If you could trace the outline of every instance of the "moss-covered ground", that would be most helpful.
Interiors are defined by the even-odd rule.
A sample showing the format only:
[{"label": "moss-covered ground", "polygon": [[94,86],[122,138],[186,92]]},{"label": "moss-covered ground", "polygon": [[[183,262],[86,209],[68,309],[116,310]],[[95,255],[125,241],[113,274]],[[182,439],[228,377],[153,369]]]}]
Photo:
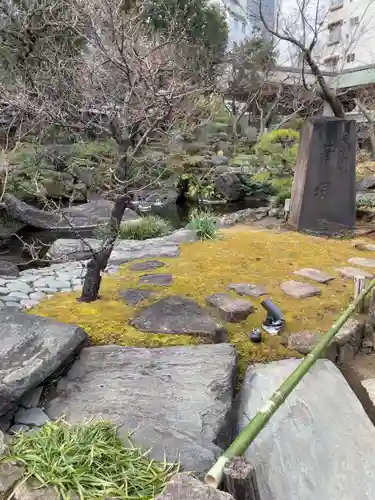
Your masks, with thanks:
[{"label": "moss-covered ground", "polygon": [[[324,332],[332,323],[340,311],[348,305],[353,291],[352,281],[342,279],[334,269],[341,266],[346,266],[348,258],[355,256],[371,256],[366,252],[355,249],[349,240],[329,240],[291,232],[277,232],[240,227],[223,231],[219,239],[182,245],[180,257],[173,259],[163,259],[168,266],[155,271],[170,272],[175,277],[170,287],[142,286],[156,290],[159,298],[173,293],[191,297],[204,306],[206,296],[215,292],[225,291],[227,285],[233,282],[247,282],[266,286],[269,295],[285,314],[286,326],[284,336],[291,332],[307,330]],[[105,277],[101,289],[101,300],[87,304],[75,301],[79,293],[58,294],[33,309],[32,313],[53,318],[60,321],[79,324],[87,331],[93,343],[113,343],[126,346],[160,346],[198,343],[199,339],[186,336],[158,335],[139,332],[127,323],[136,310],[126,305],[118,296],[121,289],[138,286],[139,273],[130,271],[129,265],[124,265],[117,275]],[[262,344],[254,344],[249,341],[248,334],[253,327],[260,327],[266,313],[260,305],[261,299],[252,299],[257,309],[244,323],[226,325],[230,333],[230,341],[237,346],[242,367],[253,361],[268,361],[296,355],[283,346],[281,337],[269,337],[265,334]],[[293,276],[293,271],[305,267],[317,268],[335,276],[335,280],[326,285],[318,285],[322,291],[321,296],[300,300],[284,295],[279,286],[283,280],[292,279],[309,282],[305,278]]]}]

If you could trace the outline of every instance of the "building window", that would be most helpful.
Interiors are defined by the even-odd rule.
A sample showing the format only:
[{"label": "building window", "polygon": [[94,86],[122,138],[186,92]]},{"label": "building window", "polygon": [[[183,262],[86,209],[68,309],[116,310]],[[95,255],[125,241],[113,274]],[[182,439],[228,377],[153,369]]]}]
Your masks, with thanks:
[{"label": "building window", "polygon": [[353,53],[351,53],[347,55],[346,60],[349,64],[349,62],[354,62],[355,60],[355,54]]},{"label": "building window", "polygon": [[339,23],[335,23],[328,26],[329,33],[328,42],[330,44],[340,43],[341,39],[342,24],[340,21]]},{"label": "building window", "polygon": [[350,19],[350,24],[351,26],[355,26],[359,24],[359,16],[357,16]]}]

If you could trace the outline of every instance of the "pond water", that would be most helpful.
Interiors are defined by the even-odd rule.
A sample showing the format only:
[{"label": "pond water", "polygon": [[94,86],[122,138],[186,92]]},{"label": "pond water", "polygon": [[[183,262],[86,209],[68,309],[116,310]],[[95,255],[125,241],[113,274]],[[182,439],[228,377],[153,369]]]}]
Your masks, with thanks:
[{"label": "pond water", "polygon": [[[41,230],[28,226],[18,232],[17,236],[13,236],[7,246],[0,250],[0,260],[4,260],[13,262],[19,266],[21,270],[30,267],[39,267],[44,264],[41,262],[33,262],[25,250],[25,246],[31,245],[34,249],[39,249],[41,259],[47,251],[49,247],[56,239],[63,238],[74,238],[71,232]],[[189,221],[189,216],[192,210],[198,207],[196,204],[190,204],[178,205],[174,203],[160,207],[153,207],[151,213],[158,215],[169,221],[174,229],[179,229],[186,226]],[[220,215],[231,213],[247,208],[256,208],[267,205],[267,200],[255,199],[248,199],[241,202],[221,204],[217,204],[201,207],[208,209],[215,214]],[[92,231],[80,231],[81,237],[93,237]],[[148,215],[143,213],[139,215]]]}]

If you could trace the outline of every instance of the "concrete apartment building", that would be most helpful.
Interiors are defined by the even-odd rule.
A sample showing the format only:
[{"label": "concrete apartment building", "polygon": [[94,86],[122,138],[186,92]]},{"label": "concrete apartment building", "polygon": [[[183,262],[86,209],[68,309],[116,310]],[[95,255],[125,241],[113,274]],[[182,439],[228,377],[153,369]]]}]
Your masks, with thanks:
[{"label": "concrete apartment building", "polygon": [[319,45],[321,49],[320,64],[326,70],[338,74],[340,80],[347,80],[350,85],[364,84],[375,81],[375,0],[332,0],[330,4],[322,26]]},{"label": "concrete apartment building", "polygon": [[[254,15],[257,11],[257,7],[256,2],[259,0],[212,0],[212,3],[217,5],[225,14],[228,26],[228,48],[233,47],[233,44],[238,44],[253,36],[254,29],[258,29],[262,32],[263,28],[260,22],[256,19]],[[268,23],[273,26],[274,6],[275,0],[262,0],[263,10]]]}]

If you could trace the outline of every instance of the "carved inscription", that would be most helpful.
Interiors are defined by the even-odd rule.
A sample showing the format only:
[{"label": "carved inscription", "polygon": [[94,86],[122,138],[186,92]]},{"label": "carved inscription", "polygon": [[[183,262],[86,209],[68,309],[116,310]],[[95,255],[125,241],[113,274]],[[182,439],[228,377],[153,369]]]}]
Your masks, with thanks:
[{"label": "carved inscription", "polygon": [[350,148],[353,147],[350,143],[349,140],[349,136],[348,132],[345,128],[344,131],[342,143],[340,148],[339,151],[338,168],[341,173],[345,173],[348,172],[348,165]]},{"label": "carved inscription", "polygon": [[335,145],[332,143],[328,143],[323,145],[323,148],[320,154],[322,160],[325,164],[330,160],[331,156],[331,155],[335,150]]}]

